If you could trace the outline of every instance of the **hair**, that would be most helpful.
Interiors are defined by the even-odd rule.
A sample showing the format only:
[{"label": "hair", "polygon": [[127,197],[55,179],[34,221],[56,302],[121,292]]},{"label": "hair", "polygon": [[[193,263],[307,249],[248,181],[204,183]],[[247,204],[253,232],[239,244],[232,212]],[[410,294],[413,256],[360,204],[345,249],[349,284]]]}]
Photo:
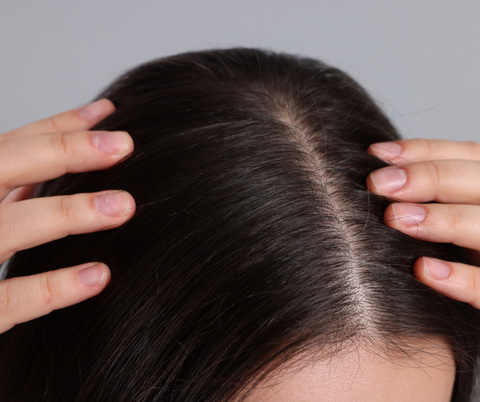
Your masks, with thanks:
[{"label": "hair", "polygon": [[440,339],[447,343],[455,356],[456,376],[452,402],[471,402],[480,341],[479,314],[472,306],[449,299],[418,281],[413,275],[413,262],[422,255],[464,262],[460,249],[416,240],[383,224],[383,213],[390,201],[367,191],[365,181],[370,172],[388,165],[365,151],[373,143],[401,138],[367,93],[346,74],[317,60],[253,49],[232,49],[187,53],[150,62],[128,72],[100,94],[113,102],[117,109],[94,129],[128,131],[135,141],[135,151],[126,161],[104,171],[67,175],[43,184],[38,196],[64,195],[121,188],[132,194],[138,206],[135,216],[120,228],[66,238],[15,254],[8,270],[8,277],[28,275],[91,261],[104,261],[112,271],[112,283],[97,297],[16,327],[0,336],[0,400],[5,401],[169,401],[188,402],[241,400],[257,383],[307,351],[315,350],[319,358],[336,353],[352,343],[372,345],[383,350],[404,350],[412,339]]}]

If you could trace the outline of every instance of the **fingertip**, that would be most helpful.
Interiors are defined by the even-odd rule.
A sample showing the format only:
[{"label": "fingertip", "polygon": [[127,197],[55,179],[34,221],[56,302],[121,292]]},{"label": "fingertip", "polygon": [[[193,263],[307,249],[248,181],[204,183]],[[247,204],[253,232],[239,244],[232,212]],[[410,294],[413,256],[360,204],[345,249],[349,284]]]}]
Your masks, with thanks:
[{"label": "fingertip", "polygon": [[384,219],[384,223],[388,226],[394,228],[396,227],[396,220],[397,218],[395,213],[394,204],[392,203],[385,209],[383,217]]},{"label": "fingertip", "polygon": [[80,284],[86,288],[95,290],[100,291],[108,284],[111,278],[111,273],[109,269],[105,264],[96,262],[94,263],[90,263],[77,267],[77,277]]},{"label": "fingertip", "polygon": [[415,262],[413,268],[413,272],[415,277],[422,282],[424,282],[425,270],[425,257],[419,257]]},{"label": "fingertip", "polygon": [[127,192],[126,193],[128,198],[126,214],[127,220],[131,219],[134,215],[136,210],[136,204],[135,200],[131,194]]},{"label": "fingertip", "polygon": [[383,142],[371,144],[367,150],[369,154],[373,155],[386,162],[392,163],[395,159],[399,158],[402,153],[402,147],[399,142],[393,141],[395,142]]},{"label": "fingertip", "polygon": [[94,132],[90,132],[92,142],[95,148],[103,153],[115,156],[121,156],[130,155],[133,151],[134,146],[132,137],[127,132],[123,131],[96,131]]},{"label": "fingertip", "polygon": [[374,193],[378,193],[378,189],[377,189],[373,180],[372,174],[373,172],[369,174],[366,181],[367,190],[370,192]]},{"label": "fingertip", "polygon": [[96,123],[115,111],[115,107],[113,103],[109,100],[105,98],[103,98],[87,105],[79,109],[78,113],[81,118],[89,122]]},{"label": "fingertip", "polygon": [[433,258],[424,258],[424,272],[427,277],[434,280],[442,280],[446,279],[451,275],[452,271],[449,265],[445,262],[441,260]]},{"label": "fingertip", "polygon": [[420,257],[415,261],[413,269],[414,276],[421,282],[431,288],[443,294],[453,298],[449,293],[451,290],[451,285],[447,279],[451,275],[451,271],[449,267],[445,265],[445,262],[431,257]]},{"label": "fingertip", "polygon": [[136,206],[134,198],[128,192],[121,190],[111,190],[95,194],[93,201],[93,203],[97,211],[104,215],[127,220],[131,218],[134,215]]}]

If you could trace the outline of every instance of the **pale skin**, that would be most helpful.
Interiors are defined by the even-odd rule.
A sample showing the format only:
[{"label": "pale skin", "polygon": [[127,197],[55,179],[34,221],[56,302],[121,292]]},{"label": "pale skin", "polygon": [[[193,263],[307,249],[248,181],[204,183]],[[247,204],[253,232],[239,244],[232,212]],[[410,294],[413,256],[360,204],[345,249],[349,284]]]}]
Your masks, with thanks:
[{"label": "pale skin", "polygon": [[[394,165],[372,173],[367,180],[368,189],[375,193],[384,195],[399,201],[390,205],[385,212],[385,224],[418,239],[434,242],[451,243],[471,250],[472,257],[479,256],[480,244],[480,145],[474,142],[460,142],[441,140],[424,140],[416,139],[374,144],[369,148],[369,152]],[[453,299],[468,303],[480,309],[480,269],[476,266],[422,257],[415,262],[414,269],[415,276],[422,282]],[[441,204],[421,204],[429,201],[436,201]]]},{"label": "pale skin", "polygon": [[[72,110],[0,135],[0,158],[2,162],[2,173],[0,177],[0,264],[6,261],[16,252],[71,235],[91,232],[119,227],[134,215],[135,203],[131,195],[118,189],[106,189],[102,192],[91,194],[77,194],[69,196],[28,199],[33,185],[58,177],[64,174],[106,169],[119,162],[133,152],[133,141],[127,133],[90,132],[89,129],[116,109],[110,101],[104,99],[82,108]],[[100,293],[110,281],[110,271],[104,263],[85,261],[85,264],[26,277],[8,279],[0,282],[0,333],[7,331],[15,325],[47,314],[54,310],[76,304]]]},{"label": "pale skin", "polygon": [[294,364],[275,374],[265,381],[255,387],[243,402],[444,402],[450,402],[455,378],[455,363],[449,348],[444,343],[432,341],[420,343],[413,341],[411,347],[415,352],[409,355],[388,355],[381,353],[374,347],[370,349],[355,345],[339,353],[335,353],[333,357],[324,359],[315,359],[309,364],[307,355],[301,362],[305,364],[299,367]]}]

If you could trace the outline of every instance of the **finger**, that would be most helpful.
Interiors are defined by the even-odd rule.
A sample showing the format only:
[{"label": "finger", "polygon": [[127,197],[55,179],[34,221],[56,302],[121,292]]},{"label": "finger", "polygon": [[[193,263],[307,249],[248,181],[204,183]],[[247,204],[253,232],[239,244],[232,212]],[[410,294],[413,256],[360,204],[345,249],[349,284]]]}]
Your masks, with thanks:
[{"label": "finger", "polygon": [[0,142],[0,160],[2,164],[0,179],[0,196],[2,187],[5,192],[9,192],[12,188],[45,181],[58,177],[66,173],[76,173],[84,171],[106,169],[122,159],[133,151],[133,142],[130,136],[125,132],[100,132],[79,131],[37,135],[28,137],[16,138]]},{"label": "finger", "polygon": [[480,238],[478,234],[480,231],[480,206],[452,204],[417,204],[395,203],[388,206],[384,214],[384,218],[386,225],[416,238],[431,242],[446,243],[452,243],[462,247],[473,249],[480,249]]},{"label": "finger", "polygon": [[480,204],[480,161],[456,160],[445,160],[443,161],[431,161],[415,163],[407,165],[383,168],[373,172],[367,179],[367,185],[369,190],[377,194],[385,195],[392,199],[410,202],[425,202],[434,201],[445,203]]},{"label": "finger", "polygon": [[100,293],[110,281],[110,271],[106,265],[99,263],[92,263],[24,277],[8,279],[0,282],[0,333],[5,332],[17,324],[43,316],[55,310],[76,304]]},{"label": "finger", "polygon": [[27,125],[0,135],[0,140],[28,136],[38,134],[50,133],[68,131],[88,130],[114,111],[115,107],[112,102],[107,99],[102,99],[83,107],[64,112],[56,115]]},{"label": "finger", "polygon": [[407,140],[377,143],[370,146],[368,152],[376,156],[381,159],[393,164],[406,164],[423,161],[455,159],[460,160],[480,160],[480,144],[473,142],[464,142],[441,140],[411,139],[413,140]]},{"label": "finger", "polygon": [[420,281],[451,298],[463,302],[470,304],[480,310],[480,268],[464,264],[444,261],[432,258],[421,257],[414,263],[414,274]]},{"label": "finger", "polygon": [[135,203],[131,195],[123,191],[107,191],[93,194],[79,194],[68,196],[62,196],[32,199],[0,206],[0,262],[4,262],[12,256],[15,252],[26,249],[74,234],[86,233],[118,227],[133,216],[135,208]]}]

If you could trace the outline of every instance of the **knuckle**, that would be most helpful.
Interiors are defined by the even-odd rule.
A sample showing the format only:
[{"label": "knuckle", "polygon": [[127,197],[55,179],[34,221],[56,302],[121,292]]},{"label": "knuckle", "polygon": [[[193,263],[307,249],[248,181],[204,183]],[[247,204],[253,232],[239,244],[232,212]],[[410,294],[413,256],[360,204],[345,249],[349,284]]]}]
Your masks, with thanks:
[{"label": "knuckle", "polygon": [[442,174],[442,169],[440,165],[435,161],[428,161],[424,163],[426,167],[427,168],[429,181],[434,185],[438,185],[441,180]]},{"label": "knuckle", "polygon": [[62,196],[57,199],[56,210],[59,217],[62,221],[67,222],[72,222],[76,221],[76,208],[75,210],[72,196]]},{"label": "knuckle", "polygon": [[68,159],[72,154],[74,149],[71,136],[66,132],[59,132],[52,136],[52,145],[55,152],[63,156]]},{"label": "knuckle", "polygon": [[2,315],[8,316],[12,316],[16,312],[18,304],[18,294],[15,290],[15,288],[10,280],[5,280],[3,285],[3,292],[0,293],[0,308],[2,312]]},{"label": "knuckle", "polygon": [[38,296],[39,302],[43,305],[48,306],[52,305],[53,301],[56,300],[58,293],[58,289],[55,285],[55,281],[52,273],[48,272],[43,274],[39,275],[38,284]]},{"label": "knuckle", "polygon": [[42,121],[43,125],[44,132],[54,132],[61,131],[60,128],[60,124],[59,120],[58,115],[54,115]]},{"label": "knuckle", "polygon": [[468,280],[466,283],[462,281],[463,287],[463,293],[465,297],[464,301],[473,305],[478,305],[480,301],[480,279],[475,271],[470,270],[470,275],[467,276]]}]

